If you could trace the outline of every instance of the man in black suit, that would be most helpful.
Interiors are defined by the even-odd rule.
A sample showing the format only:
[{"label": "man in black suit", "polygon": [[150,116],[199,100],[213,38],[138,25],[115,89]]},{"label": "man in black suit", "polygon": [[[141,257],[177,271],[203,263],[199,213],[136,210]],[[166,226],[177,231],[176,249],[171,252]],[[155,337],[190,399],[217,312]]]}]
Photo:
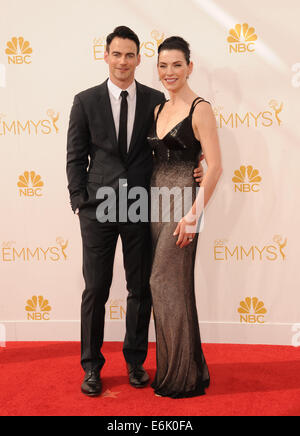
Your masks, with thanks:
[{"label": "man in black suit", "polygon": [[[127,27],[121,26],[108,36],[105,59],[109,66],[110,78],[102,84],[76,95],[71,112],[68,134],[67,159],[68,186],[73,211],[79,215],[83,245],[83,271],[85,282],[81,311],[81,363],[85,373],[82,391],[86,396],[100,396],[102,387],[100,373],[105,361],[101,348],[103,344],[105,309],[112,281],[114,258],[118,237],[121,236],[128,293],[126,320],[126,334],[123,351],[127,366],[130,384],[137,388],[146,386],[150,379],[143,367],[148,348],[148,334],[151,310],[151,298],[149,282],[152,260],[150,227],[149,222],[125,222],[119,218],[119,188],[141,187],[149,190],[152,167],[152,156],[146,139],[153,120],[154,107],[165,100],[164,94],[134,81],[135,71],[140,62],[140,44],[137,35]],[[101,201],[97,192],[100,187],[111,187],[116,194],[115,210],[117,219],[113,222],[98,222],[95,212]]]}]

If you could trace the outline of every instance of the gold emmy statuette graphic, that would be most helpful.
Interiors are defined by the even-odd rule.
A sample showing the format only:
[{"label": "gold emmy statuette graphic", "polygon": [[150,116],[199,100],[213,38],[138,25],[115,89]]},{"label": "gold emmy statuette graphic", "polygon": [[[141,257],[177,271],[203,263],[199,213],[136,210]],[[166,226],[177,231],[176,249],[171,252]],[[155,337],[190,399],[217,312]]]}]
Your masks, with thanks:
[{"label": "gold emmy statuette graphic", "polygon": [[19,176],[19,180],[17,184],[17,186],[20,188],[19,193],[20,191],[20,196],[31,197],[40,197],[42,196],[41,191],[41,189],[44,185],[40,175],[36,174],[36,172],[34,171],[25,171],[24,174]]},{"label": "gold emmy statuette graphic", "polygon": [[283,260],[287,259],[286,258],[286,256],[283,250],[286,247],[287,243],[287,237],[283,242],[283,237],[280,235],[276,235],[273,237],[273,241],[278,244],[279,250],[281,254]]},{"label": "gold emmy statuette graphic", "polygon": [[153,30],[151,33],[151,37],[157,42],[157,48],[161,45],[164,40],[165,36],[165,35],[163,32],[162,34],[158,31],[157,30]]},{"label": "gold emmy statuette graphic", "polygon": [[31,300],[28,300],[25,309],[28,313],[27,314],[27,319],[35,321],[48,320],[50,319],[50,313],[52,310],[48,300],[41,296],[33,296]]},{"label": "gold emmy statuette graphic", "polygon": [[240,322],[242,323],[244,322],[250,324],[254,324],[256,323],[261,324],[265,324],[264,316],[267,312],[266,308],[264,307],[264,303],[256,297],[247,297],[245,300],[240,302],[240,307],[238,308],[238,312],[240,315]]},{"label": "gold emmy statuette graphic", "polygon": [[273,99],[269,102],[269,106],[274,110],[276,120],[277,120],[279,127],[282,123],[282,121],[279,117],[279,114],[282,112],[283,108],[283,102],[280,103]]},{"label": "gold emmy statuette graphic", "polygon": [[254,168],[250,165],[247,166],[241,166],[240,169],[235,171],[232,180],[235,184],[235,192],[239,191],[242,192],[259,192],[259,183],[263,180],[259,174],[259,170]]},{"label": "gold emmy statuette graphic", "polygon": [[9,41],[7,43],[7,47],[5,51],[5,52],[8,56],[8,63],[11,64],[11,63],[16,64],[30,64],[31,62],[31,55],[33,51],[28,41],[25,41],[23,37],[14,37]]},{"label": "gold emmy statuette graphic", "polygon": [[255,51],[254,47],[254,43],[258,38],[255,32],[254,27],[250,27],[247,23],[242,24],[237,24],[234,29],[230,29],[227,41],[230,45],[229,46],[229,50],[231,54],[233,52],[238,53],[252,52]]},{"label": "gold emmy statuette graphic", "polygon": [[67,260],[67,256],[65,251],[68,246],[69,241],[63,241],[65,240],[61,237],[58,237],[56,240],[56,241],[59,245],[61,249],[64,259],[65,260]]},{"label": "gold emmy statuette graphic", "polygon": [[53,109],[49,109],[47,112],[47,115],[51,118],[53,126],[57,134],[59,131],[59,129],[56,124],[58,120],[60,115],[58,112],[56,115]]}]

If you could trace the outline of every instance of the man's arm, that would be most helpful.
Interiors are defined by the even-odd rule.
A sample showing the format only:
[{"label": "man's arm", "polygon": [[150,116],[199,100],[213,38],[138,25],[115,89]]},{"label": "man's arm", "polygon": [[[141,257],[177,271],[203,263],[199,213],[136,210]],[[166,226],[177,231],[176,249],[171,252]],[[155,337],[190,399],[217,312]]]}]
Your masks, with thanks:
[{"label": "man's arm", "polygon": [[67,144],[67,167],[68,187],[70,195],[71,205],[74,212],[78,209],[85,198],[87,178],[87,170],[89,163],[89,149],[90,135],[86,118],[81,102],[78,96],[76,96],[73,105],[70,116]]},{"label": "man's arm", "polygon": [[202,182],[204,177],[204,170],[201,161],[205,159],[204,154],[202,154],[199,160],[198,166],[199,167],[195,168],[194,173],[193,175],[196,182],[197,182],[200,186]]}]

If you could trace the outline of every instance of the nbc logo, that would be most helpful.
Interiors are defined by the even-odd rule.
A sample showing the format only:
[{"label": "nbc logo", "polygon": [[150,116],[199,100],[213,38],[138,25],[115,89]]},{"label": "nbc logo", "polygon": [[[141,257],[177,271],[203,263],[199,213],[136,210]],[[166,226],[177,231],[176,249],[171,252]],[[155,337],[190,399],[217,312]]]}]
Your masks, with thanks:
[{"label": "nbc logo", "polygon": [[264,316],[267,312],[266,308],[264,307],[264,303],[255,297],[252,298],[248,297],[245,300],[240,302],[240,307],[238,308],[238,312],[240,315],[240,323],[256,324],[255,323],[261,324],[265,324]]},{"label": "nbc logo", "polygon": [[232,180],[235,184],[235,192],[239,191],[240,192],[259,192],[259,184],[262,180],[261,176],[259,176],[259,171],[249,164],[248,166],[241,166],[240,169],[235,171]]},{"label": "nbc logo", "polygon": [[24,174],[19,176],[19,182],[18,180],[17,186],[20,188],[19,191],[20,196],[29,197],[41,197],[42,195],[42,189],[41,189],[44,185],[40,175],[38,175],[33,171],[25,171]]},{"label": "nbc logo", "polygon": [[32,49],[29,42],[25,41],[23,37],[14,37],[9,41],[7,43],[7,47],[5,51],[5,52],[8,56],[8,63],[11,64],[29,64],[31,63],[31,59]]},{"label": "nbc logo", "polygon": [[234,27],[236,28],[230,30],[229,33],[230,36],[228,36],[227,41],[229,44],[229,53],[235,52],[236,53],[255,52],[255,47],[254,43],[258,38],[253,27],[249,27],[247,23],[242,24],[244,25],[238,24]]},{"label": "nbc logo", "polygon": [[36,321],[46,320],[46,321],[50,320],[50,313],[52,309],[50,305],[48,300],[44,299],[44,297],[40,296],[33,296],[29,301],[28,299],[25,309],[27,313],[27,320],[31,320]]}]

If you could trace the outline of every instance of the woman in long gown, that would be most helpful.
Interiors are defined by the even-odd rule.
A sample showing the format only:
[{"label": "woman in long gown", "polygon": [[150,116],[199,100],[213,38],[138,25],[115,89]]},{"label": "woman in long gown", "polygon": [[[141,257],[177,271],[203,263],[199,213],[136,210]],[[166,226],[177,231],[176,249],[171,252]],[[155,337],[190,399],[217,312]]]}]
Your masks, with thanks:
[{"label": "woman in long gown", "polygon": [[[198,236],[197,227],[199,223],[199,207],[196,211],[200,194],[196,190],[197,185],[193,177],[193,171],[198,165],[200,155],[204,153],[208,169],[201,184],[204,193],[203,208],[207,204],[216,186],[222,171],[220,150],[214,114],[209,103],[195,94],[188,85],[188,79],[194,67],[190,59],[189,44],[180,37],[172,37],[164,41],[159,48],[158,69],[160,80],[169,93],[170,99],[155,109],[155,122],[148,138],[152,150],[154,167],[150,188],[179,188],[183,194],[185,188],[190,188],[193,193],[190,209],[179,222],[175,218],[178,205],[172,195],[169,205],[169,211],[163,210],[163,204],[158,202],[159,218],[151,222],[152,237],[154,250],[153,267],[150,281],[153,303],[157,345],[157,372],[152,386],[157,396],[180,398],[203,395],[210,382],[209,372],[202,349],[199,328],[194,286],[194,268]],[[167,216],[170,211],[170,220],[163,218]]]}]

